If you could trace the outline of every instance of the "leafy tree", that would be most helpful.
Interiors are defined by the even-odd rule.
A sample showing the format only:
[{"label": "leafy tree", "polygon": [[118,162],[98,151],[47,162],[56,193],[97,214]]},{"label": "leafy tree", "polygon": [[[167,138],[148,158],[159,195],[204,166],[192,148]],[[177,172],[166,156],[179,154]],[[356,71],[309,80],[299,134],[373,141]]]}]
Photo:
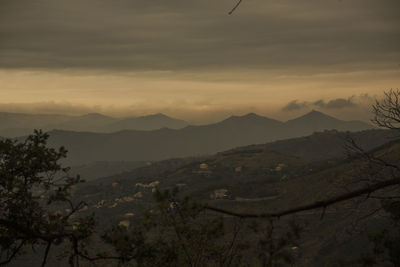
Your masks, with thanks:
[{"label": "leafy tree", "polygon": [[234,234],[228,238],[224,221],[220,216],[204,216],[204,206],[187,198],[177,198],[178,190],[175,188],[171,190],[157,191],[153,194],[156,201],[156,206],[150,211],[146,213],[141,224],[137,225],[130,230],[124,227],[114,227],[103,236],[105,242],[112,245],[117,253],[118,257],[122,258],[126,262],[136,263],[140,266],[231,266],[235,262],[240,262],[237,251],[238,248],[235,242],[240,229],[238,227]]},{"label": "leafy tree", "polygon": [[86,205],[82,202],[74,204],[70,198],[73,186],[81,182],[80,177],[69,177],[68,168],[64,168],[60,165],[59,161],[66,156],[67,151],[62,147],[57,150],[46,146],[49,135],[35,130],[35,134],[28,137],[24,143],[8,139],[0,141],[0,255],[1,259],[0,265],[6,264],[22,253],[26,248],[45,245],[46,249],[43,256],[42,267],[46,264],[47,258],[51,247],[68,241],[71,245],[75,245],[84,240],[90,235],[93,224],[93,217],[75,217],[75,213]]}]

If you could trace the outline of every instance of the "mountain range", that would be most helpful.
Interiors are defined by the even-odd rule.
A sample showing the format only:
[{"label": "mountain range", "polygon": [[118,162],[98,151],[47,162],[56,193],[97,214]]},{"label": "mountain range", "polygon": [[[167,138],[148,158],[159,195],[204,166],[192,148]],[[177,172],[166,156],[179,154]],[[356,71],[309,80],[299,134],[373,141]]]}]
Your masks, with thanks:
[{"label": "mountain range", "polygon": [[124,130],[154,130],[162,128],[179,129],[188,125],[188,123],[182,120],[172,118],[160,113],[137,117],[117,118],[107,116],[97,113],[92,113],[80,116],[31,114],[13,113],[0,112],[0,136],[7,137],[16,137],[31,134],[34,129],[41,129],[45,131],[48,131],[56,129],[61,130],[80,131],[93,132],[102,132],[106,133]]},{"label": "mountain range", "polygon": [[[239,212],[260,213],[286,209],[311,203],[357,188],[356,180],[365,174],[359,157],[346,154],[345,140],[349,136],[362,147],[377,156],[383,157],[391,164],[399,162],[400,144],[397,131],[374,129],[370,125],[359,122],[340,121],[317,111],[313,111],[289,122],[281,122],[253,114],[234,116],[215,124],[200,126],[188,126],[180,130],[162,129],[151,131],[137,131],[127,130],[114,133],[99,133],[51,130],[49,142],[54,147],[62,145],[69,149],[68,164],[86,164],[72,168],[72,174],[80,173],[89,182],[78,185],[74,194],[76,201],[83,200],[88,206],[87,210],[81,210],[82,214],[96,213],[99,230],[128,220],[133,224],[142,214],[153,207],[152,192],[155,186],[163,189],[178,186],[182,194],[211,205]],[[375,230],[387,223],[384,219],[370,215],[379,205],[378,199],[364,199],[366,208],[359,210],[360,203],[340,203],[328,208],[322,221],[321,209],[297,214],[296,221],[306,226],[299,242],[301,250],[300,266],[323,266],[338,259],[352,260],[365,251],[367,242],[365,232],[351,235],[344,235],[356,218],[364,218],[358,222],[361,227]],[[25,254],[15,266],[30,266],[36,254]],[[171,158],[181,155],[205,155],[200,157]],[[281,218],[279,223],[283,225],[292,218]],[[149,160],[168,159],[156,162],[145,162]],[[290,136],[298,137],[285,140]],[[211,151],[220,151],[216,155]],[[305,135],[306,131],[314,134]]]},{"label": "mountain range", "polygon": [[282,122],[257,115],[253,113],[242,116],[234,116],[217,123],[199,126],[190,126],[180,129],[171,129],[165,128],[149,131],[127,130],[111,133],[100,133],[57,130],[50,131],[50,145],[54,147],[64,146],[69,150],[68,163],[73,165],[84,164],[95,161],[153,161],[176,157],[194,156],[211,154],[241,146],[263,143],[290,138],[308,135],[314,132],[334,129],[342,131],[359,131],[373,128],[370,124],[358,121],[342,121],[317,111],[313,111],[300,117],[286,122]]}]

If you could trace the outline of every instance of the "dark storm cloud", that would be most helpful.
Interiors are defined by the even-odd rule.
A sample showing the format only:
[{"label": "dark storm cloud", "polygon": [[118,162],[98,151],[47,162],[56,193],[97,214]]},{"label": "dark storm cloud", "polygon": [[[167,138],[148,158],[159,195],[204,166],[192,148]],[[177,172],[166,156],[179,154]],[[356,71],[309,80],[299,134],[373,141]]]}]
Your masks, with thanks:
[{"label": "dark storm cloud", "polygon": [[326,100],[322,99],[312,102],[303,101],[303,102],[296,100],[291,101],[281,109],[283,111],[289,112],[294,111],[299,111],[299,110],[316,108],[323,109],[337,109],[335,110],[350,108],[356,108],[360,105],[370,105],[374,99],[367,94],[362,94],[358,96],[353,96],[346,99],[344,98],[338,98],[330,100]]},{"label": "dark storm cloud", "polygon": [[279,69],[308,69],[322,71],[326,69],[341,71],[348,68],[358,70],[385,68],[398,63],[400,42],[400,1],[396,0],[323,0],[284,0],[280,1],[264,0],[244,1],[232,17],[226,14],[235,2],[227,0],[216,1],[208,0],[52,0],[1,0],[0,5],[0,68],[39,68],[43,69],[64,68],[119,70],[178,70],[230,68]]},{"label": "dark storm cloud", "polygon": [[319,100],[313,103],[313,105],[314,105],[321,108],[336,109],[352,107],[354,107],[358,105],[352,101],[352,98],[345,99],[343,98],[336,98],[338,99],[331,100],[327,102],[326,102],[323,100]]},{"label": "dark storm cloud", "polygon": [[298,100],[294,100],[290,102],[289,103],[281,109],[284,111],[295,111],[303,109],[308,107],[310,105],[306,102],[299,102]]}]

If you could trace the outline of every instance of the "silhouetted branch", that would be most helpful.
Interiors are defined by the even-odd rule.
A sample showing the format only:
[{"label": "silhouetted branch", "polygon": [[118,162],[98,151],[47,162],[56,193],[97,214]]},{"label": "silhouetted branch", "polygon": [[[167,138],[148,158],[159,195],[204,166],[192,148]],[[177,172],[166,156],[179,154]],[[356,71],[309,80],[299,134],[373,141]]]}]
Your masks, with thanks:
[{"label": "silhouetted branch", "polygon": [[366,194],[368,195],[376,191],[392,186],[400,184],[400,177],[395,178],[373,184],[356,190],[327,199],[289,209],[281,211],[269,213],[243,213],[231,211],[207,205],[205,209],[224,214],[241,218],[279,218],[284,216],[301,212],[309,210],[312,210],[321,208],[325,209],[329,206],[336,203],[359,197]]},{"label": "silhouetted branch", "polygon": [[395,169],[400,172],[400,166],[393,164],[390,163],[380,158],[376,157],[371,153],[369,153],[362,148],[356,143],[354,139],[349,136],[348,136],[346,140],[349,143],[344,147],[346,148],[353,151],[359,155],[360,155],[369,161],[380,165],[384,167],[388,167],[394,169]]},{"label": "silhouetted branch", "polygon": [[48,254],[50,250],[52,243],[52,241],[49,241],[46,247],[46,248],[43,259],[41,266],[44,267],[46,264],[48,256]]},{"label": "silhouetted branch", "polygon": [[79,257],[85,260],[90,262],[94,262],[104,260],[114,260],[122,262],[128,262],[134,259],[134,257],[130,257],[114,256],[101,255],[91,256],[87,254],[86,250],[84,250],[85,252],[84,254],[79,248],[79,241],[75,236],[71,236],[72,246],[74,252],[74,256],[76,256],[78,263],[79,261]]},{"label": "silhouetted branch", "polygon": [[241,4],[242,0],[239,0],[237,3],[231,10],[228,14],[230,15],[237,9],[240,4]]},{"label": "silhouetted branch", "polygon": [[386,200],[396,199],[400,199],[400,196],[386,196],[388,197],[382,196],[370,196],[369,198],[375,199]]},{"label": "silhouetted branch", "polygon": [[376,101],[375,105],[373,105],[373,112],[375,116],[371,121],[378,126],[383,127],[389,129],[400,129],[400,90],[395,90],[391,89],[391,90],[385,93],[385,98],[381,101]]},{"label": "silhouetted branch", "polygon": [[11,262],[12,259],[17,255],[20,250],[24,245],[26,241],[27,240],[23,240],[13,251],[11,255],[9,256],[7,260],[0,262],[0,266],[6,265]]},{"label": "silhouetted branch", "polygon": [[227,253],[225,257],[222,261],[222,262],[221,266],[225,266],[225,262],[227,262],[226,266],[230,266],[233,258],[231,255],[233,254],[234,250],[234,246],[235,246],[238,235],[241,229],[240,225],[239,227],[236,221],[233,228],[233,236],[231,241],[228,247]]},{"label": "silhouetted branch", "polygon": [[4,226],[10,229],[12,229],[18,232],[24,236],[24,238],[29,239],[39,239],[46,242],[51,241],[58,239],[66,238],[71,237],[72,234],[73,236],[73,232],[69,231],[65,231],[53,233],[43,233],[38,230],[33,229],[20,224],[14,221],[4,220],[6,219],[0,219],[0,226]]}]

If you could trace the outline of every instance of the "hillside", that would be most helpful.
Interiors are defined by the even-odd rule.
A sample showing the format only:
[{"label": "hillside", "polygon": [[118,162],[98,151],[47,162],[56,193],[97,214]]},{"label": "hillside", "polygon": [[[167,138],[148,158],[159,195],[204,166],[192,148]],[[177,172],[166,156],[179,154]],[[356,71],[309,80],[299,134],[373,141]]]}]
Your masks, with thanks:
[{"label": "hillside", "polygon": [[[127,220],[134,224],[138,222],[143,212],[153,208],[152,190],[157,187],[161,189],[179,187],[182,194],[218,207],[240,212],[269,212],[306,204],[337,195],[360,185],[357,181],[361,174],[365,174],[362,163],[358,157],[347,157],[338,150],[327,153],[331,149],[330,142],[334,140],[337,147],[345,134],[335,131],[325,131],[310,136],[239,148],[205,157],[179,158],[149,163],[142,167],[138,166],[134,170],[107,177],[99,177],[78,186],[74,191],[74,196],[88,204],[88,209],[82,210],[79,214],[86,215],[96,212],[97,226],[100,230]],[[359,222],[359,218],[363,218],[374,210],[380,203],[375,199],[360,202],[351,201],[335,205],[327,209],[321,221],[321,209],[300,213],[293,217],[282,218],[276,223],[284,227],[288,220],[294,219],[306,227],[300,241],[301,257],[299,262],[300,266],[324,266],[327,262],[332,263],[339,259],[352,259],[365,251],[365,233],[379,229],[384,220],[375,215]],[[393,132],[371,130],[351,134],[354,138],[367,144],[372,139],[376,140],[374,144],[370,145],[376,155],[381,155],[394,164],[400,160],[400,143],[390,138],[393,142],[387,143],[389,137],[393,137]],[[102,162],[91,165],[83,166],[82,170],[96,166],[106,171],[110,167],[117,167],[120,163],[113,165]],[[32,260],[37,254],[21,257],[16,266],[30,266],[23,259]],[[353,231],[354,220],[361,231],[348,236],[346,231]],[[311,153],[307,150],[316,145]],[[296,147],[291,152],[288,147]],[[329,158],[324,155],[335,155]],[[122,164],[128,166],[135,163]],[[224,217],[229,221],[231,217]],[[382,142],[379,146],[377,141]]]},{"label": "hillside", "polygon": [[259,145],[253,145],[235,148],[221,153],[223,154],[236,153],[240,153],[240,151],[264,150],[275,151],[286,155],[290,155],[309,160],[323,160],[340,157],[346,157],[348,150],[346,147],[346,140],[350,137],[365,150],[369,150],[380,146],[399,137],[397,131],[379,130],[368,130],[350,133],[333,130],[326,130],[322,132],[316,132],[311,135],[302,137],[280,140]]},{"label": "hillside", "polygon": [[126,172],[131,171],[136,168],[145,166],[151,164],[150,162],[146,162],[136,161],[132,162],[122,161],[117,162],[109,161],[105,162],[99,161],[95,161],[97,162],[93,162],[83,165],[71,166],[70,175],[79,175],[86,181],[88,181],[117,174]]},{"label": "hillside", "polygon": [[[135,215],[131,220],[135,221],[141,212],[152,207],[151,191],[153,187],[165,188],[178,186],[183,194],[231,210],[246,212],[258,212],[280,210],[309,203],[342,193],[351,188],[357,188],[360,183],[355,183],[362,173],[363,163],[357,158],[318,160],[303,159],[292,155],[285,155],[275,151],[270,151],[265,145],[265,149],[241,150],[202,158],[180,159],[164,161],[123,174],[96,180],[81,187],[77,193],[90,205],[89,212],[94,210],[99,218],[113,218],[106,223],[117,223],[125,218],[124,214],[132,211]],[[347,235],[346,230],[350,231],[354,221],[366,215],[379,205],[379,201],[371,199],[367,201],[341,203],[327,209],[324,219],[320,220],[321,210],[300,213],[296,218],[299,222],[308,223],[301,241],[302,253],[302,264],[311,263],[316,266],[327,263],[332,263],[337,259],[338,255],[342,258],[353,258],[365,250],[365,229],[379,229],[382,220],[375,216],[357,222],[361,232]],[[384,155],[386,160],[398,162],[400,153],[400,142],[395,141],[374,149],[375,155]],[[329,147],[318,147],[321,153]],[[285,223],[285,218],[279,223]]]},{"label": "hillside", "polygon": [[[264,144],[245,146],[232,149],[220,153],[224,155],[243,153],[256,153],[260,151],[273,151],[285,155],[294,156],[308,161],[323,160],[334,158],[345,158],[347,151],[345,145],[345,141],[349,134],[332,130],[330,131],[318,132],[309,136],[282,140]],[[86,180],[91,180],[103,177],[110,176],[125,172],[131,171],[136,168],[155,163],[156,162],[133,161],[96,161],[81,165],[73,165],[71,170],[73,174],[79,174]],[[350,135],[358,144],[366,150],[375,148],[396,137],[396,132],[380,130],[367,130],[350,134]]]}]

